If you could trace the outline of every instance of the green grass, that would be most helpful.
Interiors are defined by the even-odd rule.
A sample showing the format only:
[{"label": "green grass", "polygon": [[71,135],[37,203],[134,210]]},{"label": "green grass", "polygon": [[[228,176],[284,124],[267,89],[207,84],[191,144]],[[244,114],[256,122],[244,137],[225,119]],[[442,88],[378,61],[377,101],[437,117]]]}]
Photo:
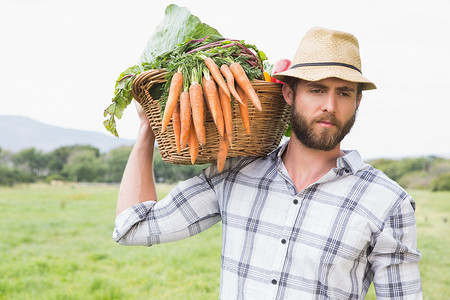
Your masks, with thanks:
[{"label": "green grass", "polygon": [[[0,188],[0,195],[0,288],[0,299],[177,299],[218,299],[218,291],[220,268],[220,224],[192,238],[170,244],[153,247],[127,247],[116,244],[112,239],[112,234],[118,187],[102,186],[64,186],[60,187],[40,186],[15,188]],[[158,185],[160,197],[168,192],[168,186]]]},{"label": "green grass", "polygon": [[450,292],[450,256],[449,252],[450,242],[450,192],[439,192],[413,191],[411,194],[415,197],[417,204],[418,247],[422,254],[422,261],[420,264],[422,281],[426,294],[425,299],[448,299]]},{"label": "green grass", "polygon": [[[450,292],[450,257],[448,249],[450,245],[450,192],[433,192],[421,190],[411,190],[410,193],[414,198],[416,202],[416,215],[418,235],[418,248],[422,255],[422,261],[419,263],[424,294],[424,299],[441,300],[448,299]],[[372,285],[366,298],[370,300],[375,299],[375,293]]]},{"label": "green grass", "polygon": [[[217,299],[219,286],[221,234],[220,223],[192,238],[168,244],[149,247],[127,247],[116,244],[112,239],[112,234],[117,194],[117,187],[104,185],[67,185],[61,186],[32,185],[12,188],[0,188],[0,299],[170,299]],[[433,193],[425,191],[411,191],[417,202],[417,215],[419,238],[419,248],[424,258],[420,263],[425,299],[446,299],[450,293],[450,262],[447,248],[450,243],[449,219],[450,205],[450,193]],[[159,198],[166,194],[172,186],[158,184]],[[372,289],[366,299],[375,299]]]}]

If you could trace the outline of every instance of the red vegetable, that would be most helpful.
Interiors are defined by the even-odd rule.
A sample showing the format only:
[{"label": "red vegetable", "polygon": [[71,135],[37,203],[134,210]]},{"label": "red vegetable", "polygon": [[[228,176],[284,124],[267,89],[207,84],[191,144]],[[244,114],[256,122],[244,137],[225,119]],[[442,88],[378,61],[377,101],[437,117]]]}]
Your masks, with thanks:
[{"label": "red vegetable", "polygon": [[[272,75],[288,70],[291,64],[291,61],[288,59],[280,59],[274,64],[272,72]],[[280,83],[284,84],[285,83],[273,77],[271,79],[272,82]]]}]

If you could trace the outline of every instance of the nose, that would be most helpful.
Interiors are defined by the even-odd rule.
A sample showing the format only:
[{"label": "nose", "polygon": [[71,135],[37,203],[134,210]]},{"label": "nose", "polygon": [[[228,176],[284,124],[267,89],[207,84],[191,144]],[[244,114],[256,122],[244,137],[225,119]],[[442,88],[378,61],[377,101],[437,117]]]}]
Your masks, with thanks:
[{"label": "nose", "polygon": [[336,109],[336,98],[334,93],[328,93],[323,99],[322,107],[321,108],[323,112],[327,111],[325,112],[335,113]]}]

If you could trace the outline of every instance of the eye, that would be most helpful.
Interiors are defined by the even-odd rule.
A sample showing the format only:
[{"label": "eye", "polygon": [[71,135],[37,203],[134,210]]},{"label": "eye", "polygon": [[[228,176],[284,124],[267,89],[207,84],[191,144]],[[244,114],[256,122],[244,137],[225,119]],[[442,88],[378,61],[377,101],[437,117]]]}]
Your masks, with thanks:
[{"label": "eye", "polygon": [[338,91],[338,95],[342,97],[352,97],[352,93],[351,91],[341,90],[342,91]]},{"label": "eye", "polygon": [[311,93],[316,94],[321,93],[324,91],[322,89],[314,88],[315,89],[311,89]]}]

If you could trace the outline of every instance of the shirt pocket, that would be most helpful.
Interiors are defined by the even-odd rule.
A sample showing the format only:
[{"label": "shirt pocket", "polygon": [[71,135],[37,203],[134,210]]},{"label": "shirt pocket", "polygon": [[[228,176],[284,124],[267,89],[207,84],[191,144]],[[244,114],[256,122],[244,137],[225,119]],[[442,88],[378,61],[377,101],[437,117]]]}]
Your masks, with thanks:
[{"label": "shirt pocket", "polygon": [[323,249],[320,260],[323,264],[339,265],[343,265],[357,261],[367,261],[366,256],[367,248],[369,245],[369,240],[366,236],[364,230],[352,228],[344,227],[336,230],[336,235],[328,237],[323,245]]}]

